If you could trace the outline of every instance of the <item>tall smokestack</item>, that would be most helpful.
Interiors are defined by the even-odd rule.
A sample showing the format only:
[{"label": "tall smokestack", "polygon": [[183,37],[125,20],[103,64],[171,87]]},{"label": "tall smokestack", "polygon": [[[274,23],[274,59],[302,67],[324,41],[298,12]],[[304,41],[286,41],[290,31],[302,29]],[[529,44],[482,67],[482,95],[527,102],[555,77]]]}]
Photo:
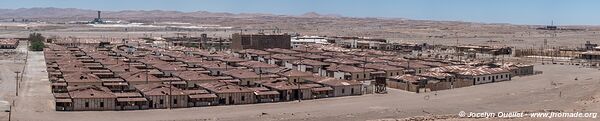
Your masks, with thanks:
[{"label": "tall smokestack", "polygon": [[98,17],[96,18],[100,19],[101,17],[101,11],[97,11],[98,15],[97,14]]}]

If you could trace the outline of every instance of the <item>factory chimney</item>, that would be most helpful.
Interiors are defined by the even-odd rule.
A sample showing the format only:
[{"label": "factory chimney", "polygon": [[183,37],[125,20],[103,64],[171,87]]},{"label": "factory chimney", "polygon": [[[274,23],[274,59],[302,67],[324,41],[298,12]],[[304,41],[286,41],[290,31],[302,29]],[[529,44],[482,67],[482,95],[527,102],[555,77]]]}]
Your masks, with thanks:
[{"label": "factory chimney", "polygon": [[97,11],[98,15],[97,14],[98,17],[96,18],[100,19],[101,17],[101,11]]}]

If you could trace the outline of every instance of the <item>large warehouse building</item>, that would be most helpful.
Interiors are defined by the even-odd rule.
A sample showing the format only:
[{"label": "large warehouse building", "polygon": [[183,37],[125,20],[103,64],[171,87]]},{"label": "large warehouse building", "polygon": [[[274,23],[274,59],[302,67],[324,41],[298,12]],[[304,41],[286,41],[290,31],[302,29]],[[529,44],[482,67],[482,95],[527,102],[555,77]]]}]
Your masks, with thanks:
[{"label": "large warehouse building", "polygon": [[254,49],[259,49],[261,50],[269,48],[276,48],[291,49],[291,36],[287,34],[276,35],[256,34],[239,34],[237,33],[232,35],[232,40],[231,49],[233,50]]}]

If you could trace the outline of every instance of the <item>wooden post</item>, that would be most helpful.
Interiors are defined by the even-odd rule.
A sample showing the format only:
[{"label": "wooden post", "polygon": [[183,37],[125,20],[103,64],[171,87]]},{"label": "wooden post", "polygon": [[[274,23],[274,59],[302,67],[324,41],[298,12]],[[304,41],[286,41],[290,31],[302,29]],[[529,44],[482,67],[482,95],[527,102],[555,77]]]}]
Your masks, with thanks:
[{"label": "wooden post", "polygon": [[15,91],[16,96],[18,96],[19,86],[19,80],[18,82],[19,78],[19,74],[20,72],[19,71],[15,71],[16,75],[15,86],[16,86]]}]

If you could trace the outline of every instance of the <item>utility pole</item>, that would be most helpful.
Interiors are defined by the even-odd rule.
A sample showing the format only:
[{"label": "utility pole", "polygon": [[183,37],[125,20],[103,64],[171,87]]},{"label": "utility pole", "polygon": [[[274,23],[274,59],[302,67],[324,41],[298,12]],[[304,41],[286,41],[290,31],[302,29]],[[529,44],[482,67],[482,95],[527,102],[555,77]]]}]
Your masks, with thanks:
[{"label": "utility pole", "polygon": [[18,82],[19,78],[19,74],[20,72],[19,71],[15,71],[16,77],[15,83],[16,89],[15,87],[16,93],[15,91],[16,96],[18,96],[19,86],[19,80]]},{"label": "utility pole", "polygon": [[11,121],[12,113],[13,111],[12,110],[14,103],[14,98],[12,102],[10,106],[9,104],[9,112],[8,121]]},{"label": "utility pole", "polygon": [[171,106],[172,102],[170,101],[172,101],[171,97],[172,91],[172,80],[170,80],[169,83],[168,87],[169,85],[169,94],[167,95],[168,99],[168,109],[171,110]]},{"label": "utility pole", "polygon": [[298,98],[298,102],[301,102],[301,96],[300,83],[296,83],[298,89],[297,96]]},{"label": "utility pole", "polygon": [[459,46],[459,43],[458,32],[455,32],[456,41],[455,50],[456,55],[457,54],[459,62],[460,60],[461,62],[461,55],[460,55],[458,50]]},{"label": "utility pole", "polygon": [[258,77],[259,75],[259,80],[262,80],[262,70],[260,66],[258,69],[259,70]]},{"label": "utility pole", "polygon": [[147,69],[144,71],[146,75],[145,74],[146,78],[146,84],[150,83],[149,82],[149,75],[148,74],[149,70]]},{"label": "utility pole", "polygon": [[364,76],[363,74],[364,77],[362,77],[366,79],[366,69],[367,59],[367,55],[365,52],[364,59],[363,72]]}]

